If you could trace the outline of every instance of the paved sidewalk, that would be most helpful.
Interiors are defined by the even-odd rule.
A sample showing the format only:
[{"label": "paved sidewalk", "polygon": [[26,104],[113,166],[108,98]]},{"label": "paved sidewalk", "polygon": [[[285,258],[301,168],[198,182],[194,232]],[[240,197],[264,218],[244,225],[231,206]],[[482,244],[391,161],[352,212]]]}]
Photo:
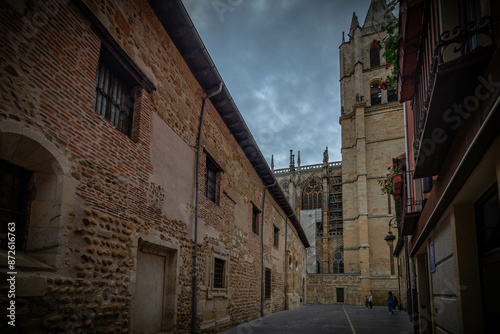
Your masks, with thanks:
[{"label": "paved sidewalk", "polygon": [[405,311],[395,311],[394,315],[389,314],[387,307],[374,307],[371,309],[361,306],[339,305],[305,305],[291,311],[284,311],[268,315],[263,318],[255,320],[223,332],[223,334],[276,334],[280,333],[287,334],[302,334],[306,333],[317,334],[384,334],[388,333],[395,334],[407,334],[412,333],[412,329],[408,315]]}]

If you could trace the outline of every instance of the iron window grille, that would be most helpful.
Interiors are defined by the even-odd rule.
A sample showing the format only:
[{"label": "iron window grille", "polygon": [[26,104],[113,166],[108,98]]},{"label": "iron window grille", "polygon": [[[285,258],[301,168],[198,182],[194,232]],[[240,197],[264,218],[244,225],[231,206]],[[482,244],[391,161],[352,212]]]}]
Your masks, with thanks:
[{"label": "iron window grille", "polygon": [[135,94],[135,89],[138,85],[119,61],[118,62],[107,48],[102,46],[97,74],[96,98],[94,104],[94,108],[96,112],[105,118],[121,132],[130,137],[132,125]]},{"label": "iron window grille", "polygon": [[225,288],[225,284],[224,280],[225,272],[224,268],[225,266],[225,261],[221,259],[217,258],[215,258],[214,265],[214,288]]},{"label": "iron window grille", "polygon": [[213,202],[217,204],[218,198],[217,194],[218,182],[218,175],[223,171],[220,167],[210,155],[205,151],[206,155],[205,181],[204,195]]}]

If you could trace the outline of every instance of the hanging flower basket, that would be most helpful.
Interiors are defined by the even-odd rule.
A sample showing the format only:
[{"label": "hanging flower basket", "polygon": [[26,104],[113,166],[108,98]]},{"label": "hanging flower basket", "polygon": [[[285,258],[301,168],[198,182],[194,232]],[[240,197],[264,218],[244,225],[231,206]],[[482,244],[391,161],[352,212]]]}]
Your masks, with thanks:
[{"label": "hanging flower basket", "polygon": [[402,186],[402,178],[398,167],[395,162],[391,167],[388,167],[389,173],[386,174],[386,178],[381,180],[377,180],[377,181],[381,187],[382,192],[385,194],[389,194],[394,195],[394,199],[399,199],[400,197]]},{"label": "hanging flower basket", "polygon": [[401,174],[394,174],[392,178],[393,191],[395,194],[397,190],[399,194],[401,192],[402,184],[402,178]]}]

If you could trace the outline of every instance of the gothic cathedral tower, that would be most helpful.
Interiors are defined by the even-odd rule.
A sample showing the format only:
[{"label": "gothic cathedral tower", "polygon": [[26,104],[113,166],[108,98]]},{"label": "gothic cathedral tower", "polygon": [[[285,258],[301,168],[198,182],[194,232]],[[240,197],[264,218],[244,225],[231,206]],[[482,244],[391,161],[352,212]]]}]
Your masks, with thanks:
[{"label": "gothic cathedral tower", "polygon": [[394,265],[394,259],[384,238],[387,234],[389,220],[395,216],[394,202],[391,196],[383,194],[376,180],[386,177],[388,167],[392,165],[392,158],[404,154],[405,150],[403,105],[398,102],[395,90],[381,90],[380,85],[390,73],[391,69],[386,69],[385,61],[382,56],[383,51],[373,47],[373,39],[382,40],[386,35],[382,28],[391,20],[395,19],[383,0],[372,0],[362,28],[354,12],[347,42],[344,37],[339,48],[340,58],[341,114],[340,120],[342,135],[342,177],[345,273],[359,273],[361,280],[361,297],[372,293],[375,304],[382,304],[388,291],[398,291],[397,266]]}]

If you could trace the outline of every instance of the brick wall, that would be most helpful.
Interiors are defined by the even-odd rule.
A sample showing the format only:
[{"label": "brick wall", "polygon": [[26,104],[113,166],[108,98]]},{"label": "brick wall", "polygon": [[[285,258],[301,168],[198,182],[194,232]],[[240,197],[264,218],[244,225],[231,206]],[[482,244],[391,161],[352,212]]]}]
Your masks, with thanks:
[{"label": "brick wall", "polygon": [[[156,90],[141,89],[136,95],[132,135],[128,138],[93,109],[101,41],[88,20],[73,3],[61,0],[29,2],[20,12],[5,2],[0,3],[0,32],[10,42],[0,45],[1,66],[0,71],[0,139],[2,147],[12,146],[12,152],[3,149],[0,158],[36,172],[38,197],[49,191],[55,199],[41,202],[31,214],[41,218],[29,224],[43,224],[44,233],[33,237],[39,243],[55,242],[47,248],[34,247],[34,242],[28,242],[27,257],[40,260],[51,266],[19,274],[19,284],[37,281],[37,293],[21,288],[18,300],[17,323],[21,332],[39,332],[80,331],[106,333],[129,332],[133,327],[134,307],[137,279],[137,254],[145,244],[159,254],[170,254],[175,259],[174,278],[168,288],[176,332],[188,332],[191,318],[191,290],[194,226],[194,161],[201,106],[204,93],[146,1],[114,2],[84,1],[118,45],[155,86]],[[204,196],[206,153],[201,154],[199,173],[198,298],[198,325],[206,332],[216,332],[258,317],[260,311],[261,239],[251,231],[252,201],[261,209],[264,185],[236,141],[211,103],[207,103],[202,146],[224,171],[218,175],[217,202],[212,202]],[[285,213],[268,193],[264,211],[264,258],[272,270],[272,297],[266,303],[266,313],[284,310]],[[229,277],[226,296],[209,298],[209,244],[223,249],[228,253]],[[288,232],[288,249],[298,260],[288,278],[299,282],[305,274],[302,258],[306,250],[289,221]],[[280,244],[276,249],[273,245],[273,226],[280,228]],[[300,294],[301,284],[294,284],[293,293]],[[41,182],[47,174],[52,182]]]}]

